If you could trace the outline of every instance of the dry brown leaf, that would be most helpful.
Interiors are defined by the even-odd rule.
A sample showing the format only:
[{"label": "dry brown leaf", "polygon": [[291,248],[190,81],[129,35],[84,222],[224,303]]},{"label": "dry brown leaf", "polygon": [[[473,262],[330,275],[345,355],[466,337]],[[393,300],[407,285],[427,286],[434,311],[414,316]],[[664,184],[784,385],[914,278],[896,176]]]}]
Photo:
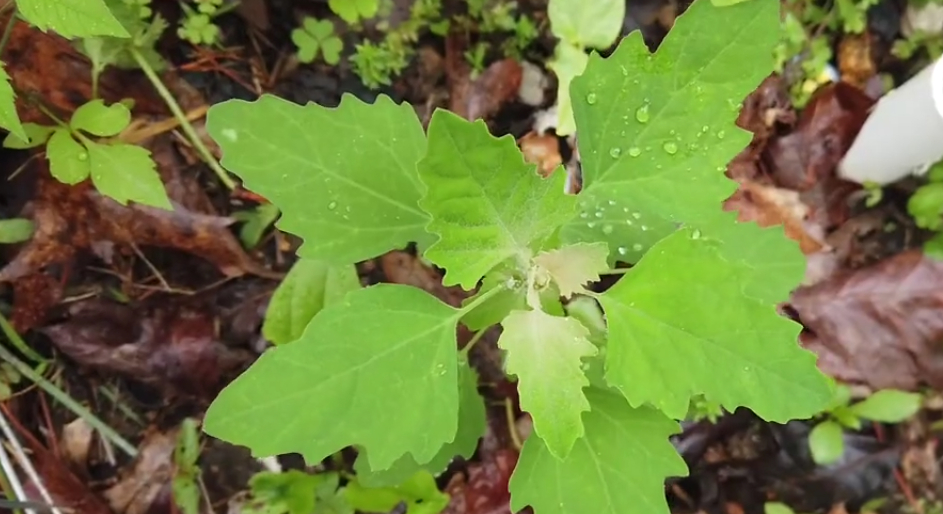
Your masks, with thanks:
[{"label": "dry brown leaf", "polygon": [[762,227],[783,225],[786,235],[799,243],[804,254],[811,254],[821,250],[826,246],[822,241],[821,230],[817,230],[805,221],[809,209],[800,201],[798,192],[759,184],[751,181],[744,181],[732,197],[725,202],[724,209],[730,211],[738,211],[738,221],[753,221]]},{"label": "dry brown leaf", "polygon": [[82,365],[107,373],[113,373],[153,386],[166,394],[212,400],[229,377],[254,359],[248,351],[231,348],[222,342],[217,332],[217,320],[207,307],[189,304],[172,297],[158,298],[135,307],[96,299],[74,304],[70,307],[71,318],[67,321],[41,329],[61,352]]},{"label": "dry brown leaf", "polygon": [[[170,500],[171,482],[174,471],[173,456],[177,443],[179,426],[166,432],[150,429],[140,446],[138,455],[130,469],[116,484],[103,493],[114,512],[121,514],[148,514],[152,512],[170,512],[171,505],[162,505]],[[154,508],[160,506],[164,508]]]},{"label": "dry brown leaf", "polygon": [[558,167],[562,165],[562,159],[559,149],[559,143],[557,137],[551,134],[541,134],[531,131],[521,138],[518,142],[523,155],[526,162],[537,165],[538,172],[545,178],[555,171]]},{"label": "dry brown leaf", "polygon": [[924,256],[920,250],[910,250],[869,267],[840,273],[815,285],[798,289],[791,298],[790,305],[809,332],[803,335],[804,346],[819,354],[819,367],[841,381],[867,385],[875,389],[896,388],[911,390],[924,383],[938,389],[943,387],[943,348],[938,345],[943,336],[943,263]]}]

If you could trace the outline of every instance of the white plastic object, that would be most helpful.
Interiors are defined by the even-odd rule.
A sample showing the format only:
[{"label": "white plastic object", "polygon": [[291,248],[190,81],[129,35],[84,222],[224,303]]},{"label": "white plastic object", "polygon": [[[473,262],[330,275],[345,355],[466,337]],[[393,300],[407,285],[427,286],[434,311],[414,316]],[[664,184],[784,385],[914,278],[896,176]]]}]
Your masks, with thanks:
[{"label": "white plastic object", "polygon": [[875,106],[849,150],[839,165],[838,173],[842,178],[861,183],[870,181],[879,184],[891,183],[911,173],[922,174],[931,165],[943,158],[943,56],[902,85],[881,98]]}]

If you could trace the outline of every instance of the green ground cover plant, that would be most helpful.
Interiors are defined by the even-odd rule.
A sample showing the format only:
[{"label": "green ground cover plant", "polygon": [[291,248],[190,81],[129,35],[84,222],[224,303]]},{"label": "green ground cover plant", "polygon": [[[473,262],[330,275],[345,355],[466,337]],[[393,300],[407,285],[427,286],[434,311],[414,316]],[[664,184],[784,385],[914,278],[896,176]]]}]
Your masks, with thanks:
[{"label": "green ground cover plant", "polygon": [[[346,94],[337,108],[294,104],[269,95],[251,102],[233,100],[211,107],[206,128],[223,150],[223,165],[282,211],[277,227],[304,239],[299,264],[313,268],[271,308],[266,330],[279,343],[222,392],[206,414],[204,430],[215,437],[249,447],[257,457],[298,452],[312,465],[351,445],[360,452],[355,467],[359,481],[374,487],[399,485],[421,470],[440,474],[454,456],[471,456],[485,427],[483,402],[465,349],[457,349],[457,324],[481,331],[499,324],[507,372],[517,378],[522,408],[533,416],[534,433],[527,439],[510,484],[513,510],[531,505],[537,513],[667,512],[663,489],[664,477],[686,475],[687,468],[668,440],[697,398],[730,410],[744,405],[771,422],[811,417],[830,405],[833,383],[817,370],[814,355],[797,346],[798,324],[777,314],[776,306],[803,277],[803,255],[779,227],[762,229],[720,209],[737,185],[723,175],[726,163],[749,143],[751,135],[734,125],[743,98],[773,69],[773,50],[779,38],[779,2],[755,0],[722,7],[698,0],[678,20],[656,53],[650,54],[637,31],[624,39],[608,59],[594,54],[570,88],[583,168],[584,188],[578,195],[565,194],[562,169],[543,179],[523,159],[511,136],[492,137],[483,121],[469,122],[441,109],[435,112],[425,134],[413,108],[381,96],[371,105]],[[384,283],[362,288],[352,280],[352,264],[415,243],[426,260],[445,270],[443,284],[478,291],[458,309],[415,287]],[[568,308],[581,299],[598,302],[607,321],[602,329]],[[608,272],[625,275],[602,294],[586,287]],[[305,307],[306,313],[285,313],[285,309]],[[316,291],[311,301],[298,291]]]}]

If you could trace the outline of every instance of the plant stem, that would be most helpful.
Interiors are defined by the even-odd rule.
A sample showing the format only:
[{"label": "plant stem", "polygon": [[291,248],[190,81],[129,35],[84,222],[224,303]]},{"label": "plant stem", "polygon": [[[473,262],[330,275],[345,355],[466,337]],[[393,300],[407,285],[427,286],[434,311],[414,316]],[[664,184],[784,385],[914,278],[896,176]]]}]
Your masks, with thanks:
[{"label": "plant stem", "polygon": [[460,356],[466,359],[471,350],[482,338],[485,334],[491,327],[487,327],[482,329],[475,333],[465,346],[460,352]]},{"label": "plant stem", "polygon": [[[126,440],[112,428],[75,400],[9,351],[4,346],[0,344],[0,360],[7,362],[12,366],[23,376],[29,379],[68,409],[81,418],[131,457],[135,457],[138,453],[136,447]],[[16,347],[26,347],[25,342],[14,330],[5,334]],[[0,326],[9,326],[7,319],[0,313]]]},{"label": "plant stem", "polygon": [[47,359],[44,358],[26,344],[19,336],[5,317],[0,314],[0,327],[7,338],[16,348],[21,353],[25,356],[38,364],[47,362]]},{"label": "plant stem", "polygon": [[620,275],[628,273],[632,268],[614,268],[601,272],[600,275]]},{"label": "plant stem", "polygon": [[501,285],[475,297],[471,302],[459,309],[459,317],[462,317],[492,297],[506,289],[505,285]]},{"label": "plant stem", "polygon": [[1,56],[6,47],[12,35],[13,29],[17,21],[16,11],[14,7],[14,11],[10,14],[10,18],[3,32],[2,37],[0,37],[0,54]]},{"label": "plant stem", "polygon": [[139,51],[135,48],[131,48],[130,52],[139,66],[153,85],[180,124],[187,137],[210,168],[216,173],[220,180],[228,189],[232,190],[236,188],[236,184],[213,156],[201,139],[175,99],[157,74]]}]

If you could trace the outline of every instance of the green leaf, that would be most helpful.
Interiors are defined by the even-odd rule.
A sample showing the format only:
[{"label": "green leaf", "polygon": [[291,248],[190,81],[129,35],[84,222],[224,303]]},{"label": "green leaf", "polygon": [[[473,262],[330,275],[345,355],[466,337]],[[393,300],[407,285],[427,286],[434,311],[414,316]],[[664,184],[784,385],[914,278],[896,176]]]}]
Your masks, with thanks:
[{"label": "green leaf", "polygon": [[76,130],[81,130],[102,137],[109,137],[117,135],[131,123],[131,113],[127,106],[121,103],[115,103],[109,106],[99,99],[94,99],[77,108],[70,120],[70,126]]},{"label": "green leaf", "polygon": [[167,210],[173,209],[149,151],[139,146],[124,144],[102,144],[88,141],[86,145],[92,181],[98,191],[123,205],[130,201]]},{"label": "green leaf", "polygon": [[419,163],[419,172],[428,189],[419,204],[433,217],[426,229],[440,238],[425,251],[426,258],[447,271],[442,282],[447,286],[458,284],[470,291],[485,274],[501,262],[511,259],[522,267],[528,267],[535,248],[574,213],[575,198],[564,193],[564,174],[558,173],[545,180],[537,174],[535,166],[526,164],[511,135],[494,138],[482,120],[469,122],[447,111],[437,110],[433,115],[428,131],[429,151]]},{"label": "green leaf", "polygon": [[838,461],[841,457],[844,451],[843,430],[840,424],[831,420],[827,420],[816,425],[811,431],[808,439],[813,460],[820,465],[826,465]]},{"label": "green leaf", "polygon": [[570,85],[573,79],[584,72],[589,58],[582,48],[562,42],[556,46],[553,58],[547,64],[548,68],[552,70],[557,77],[558,90],[557,95],[557,105],[558,119],[555,131],[559,136],[567,136],[573,134],[576,128],[570,94]]},{"label": "green leaf", "polygon": [[340,477],[335,473],[328,473],[313,475],[297,470],[288,470],[282,473],[268,472],[258,472],[250,478],[249,484],[255,500],[262,502],[274,510],[278,508],[275,512],[287,512],[293,514],[311,514],[315,508],[315,496],[313,492],[325,483],[336,489]]},{"label": "green leaf", "polygon": [[510,483],[512,511],[518,512],[530,504],[538,514],[622,514],[632,512],[662,513],[668,511],[664,490],[664,479],[670,476],[686,476],[687,467],[667,437],[680,431],[677,423],[650,407],[632,408],[619,395],[596,389],[587,389],[586,394],[592,409],[584,414],[585,436],[579,440],[565,460],[559,460],[550,453],[541,439],[532,435],[526,441]]},{"label": "green leaf", "polygon": [[581,367],[581,359],[595,355],[598,349],[588,340],[589,332],[577,319],[566,317],[556,317],[538,310],[515,310],[502,323],[503,330],[497,345],[507,352],[506,363],[507,372],[517,376],[521,408],[532,415],[535,433],[543,440],[549,452],[559,459],[564,460],[584,432],[581,416],[590,407],[582,389],[590,384]]},{"label": "green leaf", "polygon": [[459,363],[459,411],[458,430],[453,441],[443,446],[432,460],[425,464],[420,465],[408,454],[400,458],[388,470],[372,471],[364,452],[360,454],[354,464],[354,468],[360,483],[368,487],[391,487],[403,483],[420,470],[425,470],[435,476],[440,475],[457,456],[471,458],[477,448],[479,440],[486,430],[486,415],[484,402],[478,391],[478,375],[467,362]]},{"label": "green leaf", "polygon": [[898,423],[912,416],[918,412],[922,403],[922,395],[915,393],[890,389],[884,389],[876,392],[864,400],[849,407],[857,416],[874,421],[889,423]]},{"label": "green leaf", "polygon": [[297,452],[312,464],[348,446],[361,445],[367,452],[371,469],[384,470],[408,452],[421,464],[430,461],[457,433],[458,405],[456,325],[461,313],[419,289],[403,285],[382,284],[348,293],[343,302],[327,307],[314,318],[298,341],[269,349],[243,374],[222,391],[206,413],[204,430],[215,437],[249,447],[257,457]]},{"label": "green leaf", "polygon": [[300,106],[267,94],[252,102],[232,100],[211,106],[206,129],[223,150],[222,165],[241,178],[247,188],[262,195],[283,211],[277,227],[305,239],[298,251],[300,256],[341,264],[347,264],[375,257],[393,249],[405,247],[410,241],[423,242],[430,238],[424,228],[430,217],[416,205],[423,188],[416,171],[416,164],[425,152],[426,140],[413,108],[408,104],[396,104],[386,96],[380,96],[372,106],[348,94],[344,94],[338,108],[330,109],[312,104]]},{"label": "green leaf", "polygon": [[6,136],[3,142],[3,147],[13,149],[29,149],[44,145],[55,130],[55,127],[40,125],[33,123],[25,123],[22,126],[25,137],[20,137],[12,132]]},{"label": "green leaf", "polygon": [[934,231],[943,228],[943,183],[935,182],[931,182],[918,188],[908,200],[907,207],[908,211],[915,221],[918,227]]},{"label": "green leaf", "polygon": [[9,131],[11,135],[23,140],[27,140],[28,136],[25,132],[17,113],[15,103],[16,98],[15,93],[10,83],[10,78],[1,62],[0,65],[0,127]]},{"label": "green leaf", "polygon": [[65,184],[74,185],[88,178],[90,171],[89,155],[85,147],[75,140],[67,129],[60,128],[54,130],[48,141],[46,151],[50,166],[50,172],[56,179]]},{"label": "green leaf", "polygon": [[796,514],[788,505],[782,503],[776,502],[766,502],[764,505],[764,514]]},{"label": "green leaf", "polygon": [[239,232],[243,246],[250,249],[255,247],[260,241],[268,228],[278,219],[280,212],[277,207],[269,203],[257,205],[255,208],[234,212],[231,217],[244,223]]},{"label": "green leaf", "polygon": [[551,276],[559,289],[560,295],[568,298],[574,294],[582,292],[586,284],[598,281],[600,278],[599,274],[609,269],[607,258],[609,251],[606,243],[580,243],[541,253],[533,261],[538,265],[545,269]]},{"label": "green leaf", "polygon": [[724,7],[738,4],[745,1],[750,1],[748,0],[711,0],[712,4],[717,7]]},{"label": "green leaf", "polygon": [[346,497],[351,506],[362,512],[383,513],[390,512],[401,502],[405,502],[407,507],[406,514],[438,514],[448,505],[449,496],[439,491],[433,476],[426,471],[418,471],[405,482],[394,487],[378,488],[365,488],[355,480],[350,483],[345,490]]},{"label": "green leaf", "polygon": [[32,236],[34,230],[34,226],[33,222],[27,219],[19,218],[14,218],[10,219],[0,219],[0,244],[13,244],[23,242],[29,240]]},{"label": "green leaf", "polygon": [[698,229],[682,229],[657,243],[645,257],[599,299],[606,313],[609,327],[606,367],[606,380],[621,391],[634,407],[649,402],[673,418],[680,419],[686,414],[692,396],[699,394],[733,412],[739,406],[747,406],[766,420],[779,422],[812,416],[825,408],[833,398],[830,383],[817,369],[815,355],[799,347],[797,341],[800,325],[776,313],[774,304],[745,295],[742,287],[752,278],[754,270],[725,259],[717,243],[700,237]]},{"label": "green leaf", "polygon": [[368,19],[373,17],[377,13],[379,5],[377,0],[328,0],[329,8],[336,14],[348,23],[356,23],[360,18]]},{"label": "green leaf", "polygon": [[589,2],[582,0],[553,0],[548,3],[548,15],[550,20],[552,33],[565,42],[574,46],[607,49],[621,33],[626,6],[623,0],[596,0]]},{"label": "green leaf", "polygon": [[301,258],[294,264],[285,278],[273,294],[268,307],[262,329],[264,337],[274,344],[279,345],[298,340],[313,317],[325,307],[341,302],[347,293],[361,288],[356,268],[352,265],[334,265],[318,260]]},{"label": "green leaf", "polygon": [[860,430],[861,426],[861,418],[849,407],[845,406],[841,406],[830,411],[829,414],[832,418],[844,427],[853,430]]},{"label": "green leaf", "polygon": [[650,54],[638,30],[623,39],[614,53],[606,59],[591,54],[585,73],[573,80],[570,90],[579,136],[579,145],[584,183],[580,195],[580,213],[560,233],[565,242],[607,242],[616,259],[634,263],[652,244],[677,229],[677,222],[698,225],[719,212],[723,201],[735,191],[736,184],[724,176],[725,165],[749,143],[752,135],[734,125],[742,100],[773,70],[772,52],[779,39],[779,3],[768,1],[754,1],[721,8],[712,6],[709,0],[696,0],[676,21],[655,55]]},{"label": "green leaf", "polygon": [[126,38],[131,36],[118,21],[108,8],[104,0],[17,0],[16,4],[17,12],[42,31],[52,30],[61,36],[69,39],[96,36],[113,36]]}]

